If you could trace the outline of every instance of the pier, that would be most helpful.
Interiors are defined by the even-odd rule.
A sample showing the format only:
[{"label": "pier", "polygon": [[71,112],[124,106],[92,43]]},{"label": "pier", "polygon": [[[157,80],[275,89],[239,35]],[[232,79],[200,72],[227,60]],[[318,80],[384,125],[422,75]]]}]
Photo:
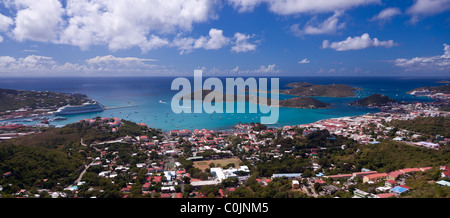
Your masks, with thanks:
[{"label": "pier", "polygon": [[119,109],[126,108],[136,107],[139,105],[128,105],[130,106],[126,106],[112,107],[104,107],[105,110]]}]

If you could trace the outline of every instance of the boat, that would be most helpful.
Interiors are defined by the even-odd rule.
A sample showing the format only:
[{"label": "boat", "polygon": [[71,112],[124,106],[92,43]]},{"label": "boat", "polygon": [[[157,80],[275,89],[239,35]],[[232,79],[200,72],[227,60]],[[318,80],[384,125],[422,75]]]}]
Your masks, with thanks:
[{"label": "boat", "polygon": [[56,116],[58,117],[54,117],[54,118],[50,120],[53,121],[63,120],[67,120],[67,118],[66,117]]},{"label": "boat", "polygon": [[96,112],[100,112],[104,110],[104,107],[100,104],[96,102],[88,102],[81,105],[76,106],[68,105],[60,108],[55,112],[52,114],[57,115],[67,115],[78,114]]}]

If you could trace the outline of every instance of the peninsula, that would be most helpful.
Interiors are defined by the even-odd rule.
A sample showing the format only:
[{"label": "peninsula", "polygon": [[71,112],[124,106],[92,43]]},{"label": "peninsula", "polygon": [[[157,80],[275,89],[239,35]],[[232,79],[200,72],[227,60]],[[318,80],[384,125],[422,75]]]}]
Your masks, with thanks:
[{"label": "peninsula", "polygon": [[[322,109],[331,108],[331,104],[320,101],[311,97],[298,97],[279,101],[279,107],[299,108],[318,109]],[[241,96],[236,94],[232,95],[233,94],[223,94],[223,99],[213,99],[212,102],[228,102],[226,101],[233,98],[232,102],[236,102],[240,101],[240,97],[244,97],[245,101],[250,103],[271,105],[271,98],[266,98],[266,103],[258,102],[258,97],[254,95],[250,94],[244,95],[246,96]],[[216,92],[217,94],[221,94],[216,91],[210,90],[201,90],[194,92],[190,93],[191,98],[195,100],[204,100],[208,94]],[[189,95],[186,95],[182,97],[189,97]],[[199,92],[202,92],[200,96]]]},{"label": "peninsula", "polygon": [[282,94],[298,96],[306,96],[329,97],[350,97],[355,95],[355,91],[359,89],[357,88],[342,84],[320,85],[303,82],[297,82],[291,83],[286,85],[285,87],[289,87],[291,89],[280,90],[281,95]]}]

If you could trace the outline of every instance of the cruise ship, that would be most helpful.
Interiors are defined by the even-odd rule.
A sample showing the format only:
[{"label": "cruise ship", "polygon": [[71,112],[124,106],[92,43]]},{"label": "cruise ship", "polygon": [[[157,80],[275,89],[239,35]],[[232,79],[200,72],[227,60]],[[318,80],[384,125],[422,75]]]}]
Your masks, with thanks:
[{"label": "cruise ship", "polygon": [[75,106],[68,105],[60,108],[55,112],[54,111],[54,115],[68,115],[85,113],[98,112],[100,112],[104,110],[104,107],[100,104],[96,102],[89,102],[81,105]]}]

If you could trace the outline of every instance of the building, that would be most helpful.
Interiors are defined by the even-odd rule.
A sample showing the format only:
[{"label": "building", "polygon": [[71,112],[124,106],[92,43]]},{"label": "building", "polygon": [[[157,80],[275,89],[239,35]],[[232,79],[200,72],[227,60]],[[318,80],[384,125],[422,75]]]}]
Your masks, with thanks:
[{"label": "building", "polygon": [[377,194],[377,197],[380,198],[391,198],[396,197],[396,194],[394,193],[384,193],[380,194]]},{"label": "building", "polygon": [[351,178],[352,176],[352,174],[341,174],[339,175],[333,175],[327,176],[325,177],[330,178],[334,180],[345,179],[347,180]]},{"label": "building", "polygon": [[450,182],[443,180],[439,181],[435,183],[441,186],[450,186]]},{"label": "building", "polygon": [[386,178],[388,180],[394,180],[398,179],[399,176],[404,174],[403,172],[399,171],[392,171],[394,172],[390,172]]},{"label": "building", "polygon": [[373,174],[367,175],[363,177],[363,183],[366,183],[370,181],[374,181],[372,182],[378,181],[384,179],[389,175],[385,173],[376,173],[378,174]]},{"label": "building", "polygon": [[300,184],[298,180],[292,180],[292,188],[297,189],[300,187]]},{"label": "building", "polygon": [[289,179],[300,178],[301,178],[301,175],[303,174],[299,173],[287,173],[285,174],[273,174],[271,178],[273,179],[276,178],[280,178],[285,177]]},{"label": "building", "polygon": [[396,194],[396,195],[400,195],[400,194],[409,192],[409,189],[411,188],[404,186],[397,186],[393,188],[392,188],[390,192]]},{"label": "building", "polygon": [[367,172],[361,172],[353,173],[352,176],[356,178],[356,177],[360,177],[361,178],[367,175],[373,174],[377,174],[379,172],[375,171],[369,171]]}]

